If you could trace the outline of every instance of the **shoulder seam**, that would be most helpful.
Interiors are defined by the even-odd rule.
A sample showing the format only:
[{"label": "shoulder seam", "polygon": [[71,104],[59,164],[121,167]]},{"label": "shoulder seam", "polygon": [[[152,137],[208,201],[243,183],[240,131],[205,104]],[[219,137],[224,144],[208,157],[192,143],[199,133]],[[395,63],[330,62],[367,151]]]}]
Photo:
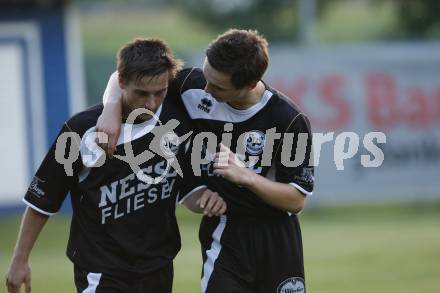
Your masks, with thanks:
[{"label": "shoulder seam", "polygon": [[183,88],[186,82],[191,74],[195,69],[195,67],[192,67],[190,71],[186,76],[183,82],[182,83],[181,88],[180,86],[179,94],[182,94]]},{"label": "shoulder seam", "polygon": [[[68,125],[67,121],[63,123],[65,124],[64,125],[68,128],[70,132],[74,133],[78,133],[76,132]],[[77,141],[75,136],[74,139],[78,147],[79,149],[80,147],[80,142]]]},{"label": "shoulder seam", "polygon": [[[275,90],[278,97],[284,101],[290,106],[295,109],[299,109],[298,105],[290,98],[287,95],[282,92],[278,90]],[[299,110],[298,112],[300,112]]]}]

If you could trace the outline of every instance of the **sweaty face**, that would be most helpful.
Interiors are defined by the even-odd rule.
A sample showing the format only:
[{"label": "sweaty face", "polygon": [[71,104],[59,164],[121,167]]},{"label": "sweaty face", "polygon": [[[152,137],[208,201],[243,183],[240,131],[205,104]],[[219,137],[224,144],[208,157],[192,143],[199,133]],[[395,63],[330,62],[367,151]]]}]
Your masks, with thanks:
[{"label": "sweaty face", "polygon": [[[162,74],[155,76],[145,76],[136,82],[134,81],[120,81],[120,85],[123,90],[123,95],[122,99],[124,109],[124,113],[127,117],[134,109],[144,108],[154,112],[156,112],[164,100],[167,93],[169,78],[168,70]],[[143,114],[139,117],[142,119],[151,119],[150,115]]]},{"label": "sweaty face", "polygon": [[231,75],[220,72],[215,69],[210,65],[206,57],[205,59],[203,69],[203,73],[205,78],[207,82],[206,86],[204,90],[209,93],[219,102],[228,102],[232,103],[238,101],[243,98],[248,91],[250,90],[246,88],[238,89],[231,83]]}]

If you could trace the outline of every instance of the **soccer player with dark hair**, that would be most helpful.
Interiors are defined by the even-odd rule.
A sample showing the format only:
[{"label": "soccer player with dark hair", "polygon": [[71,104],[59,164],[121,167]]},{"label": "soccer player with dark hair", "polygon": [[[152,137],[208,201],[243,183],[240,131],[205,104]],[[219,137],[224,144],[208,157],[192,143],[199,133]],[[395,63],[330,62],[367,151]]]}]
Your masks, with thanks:
[{"label": "soccer player with dark hair", "polygon": [[[312,135],[308,118],[289,98],[263,82],[262,78],[269,64],[268,43],[257,31],[232,29],[221,35],[209,45],[202,70],[197,68],[190,68],[180,71],[171,86],[174,90],[168,93],[179,95],[198,132],[194,140],[194,151],[199,144],[207,162],[191,168],[201,170],[201,180],[194,180],[191,189],[195,191],[204,186],[218,193],[227,202],[228,212],[223,216],[202,219],[199,232],[203,258],[202,292],[217,293],[230,293],[305,292],[303,253],[300,226],[296,214],[303,209],[306,196],[312,194],[314,182],[314,170],[311,161]],[[120,92],[117,83],[117,74],[112,74],[104,97],[109,100],[97,127],[112,136],[117,136],[120,126],[117,117],[121,111],[118,103]],[[203,133],[213,133],[220,144],[216,150],[210,150],[208,134],[203,140]],[[106,150],[112,152],[111,144]]]},{"label": "soccer player with dark hair", "polygon": [[[67,255],[74,264],[74,280],[78,292],[119,292],[123,293],[142,292],[171,292],[173,277],[173,260],[180,248],[180,238],[175,213],[175,207],[179,192],[183,192],[181,172],[186,172],[187,152],[186,141],[179,142],[179,138],[188,137],[192,130],[192,124],[180,99],[173,101],[167,97],[169,83],[173,81],[181,67],[181,61],[175,58],[167,45],[159,39],[136,39],[119,50],[117,67],[119,74],[118,85],[121,89],[122,119],[125,134],[116,139],[116,156],[106,159],[104,151],[97,146],[94,139],[102,140],[94,127],[103,109],[102,103],[77,114],[65,122],[57,138],[41,164],[23,200],[28,206],[24,214],[18,240],[6,278],[8,292],[17,293],[24,283],[27,292],[31,292],[29,258],[33,246],[48,218],[59,210],[66,196],[70,192],[73,211]],[[187,205],[191,210],[209,215],[221,215],[227,207],[217,193],[206,191],[202,188],[192,196]],[[133,159],[140,159],[137,171],[133,170]],[[132,110],[142,110],[140,115],[131,116]]]}]

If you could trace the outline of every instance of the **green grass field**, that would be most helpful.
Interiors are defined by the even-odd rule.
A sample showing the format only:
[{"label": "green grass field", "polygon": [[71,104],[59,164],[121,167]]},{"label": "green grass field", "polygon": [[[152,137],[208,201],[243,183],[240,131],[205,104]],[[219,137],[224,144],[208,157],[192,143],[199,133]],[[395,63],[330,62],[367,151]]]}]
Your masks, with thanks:
[{"label": "green grass field", "polygon": [[[440,285],[440,204],[411,207],[406,205],[393,206],[357,207],[306,210],[301,216],[303,235],[308,292],[316,293],[375,292],[437,292]],[[70,219],[57,215],[48,222],[32,254],[31,258],[33,285],[33,293],[74,292],[72,265],[64,255]],[[178,212],[183,242],[182,250],[175,262],[175,270],[174,293],[200,292],[199,283],[201,260],[197,235],[199,217],[179,208]],[[0,271],[3,275],[6,272],[19,224],[19,217],[0,218]],[[0,286],[0,292],[6,292],[5,288]]]}]

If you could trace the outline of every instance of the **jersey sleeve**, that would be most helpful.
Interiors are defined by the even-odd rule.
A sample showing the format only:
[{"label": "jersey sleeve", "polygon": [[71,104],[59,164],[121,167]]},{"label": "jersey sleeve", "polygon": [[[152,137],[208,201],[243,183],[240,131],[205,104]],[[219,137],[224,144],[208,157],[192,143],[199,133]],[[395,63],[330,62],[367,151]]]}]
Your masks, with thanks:
[{"label": "jersey sleeve", "polygon": [[[183,69],[179,72],[174,80],[170,83],[167,98],[176,99],[176,105],[181,105],[184,112],[187,113],[182,101],[181,96],[182,93],[189,89],[204,88],[206,82],[203,76],[201,69],[193,67],[194,68],[187,68]],[[185,199],[192,195],[196,191],[206,187],[206,184],[204,184],[201,176],[194,175],[193,168],[191,164],[192,141],[190,141],[187,146],[181,163],[183,175],[180,186],[180,190],[177,199],[178,203],[183,203]]]},{"label": "jersey sleeve", "polygon": [[[312,146],[312,134],[309,121],[305,115],[302,113],[295,117],[288,127],[282,138],[282,144],[278,151],[277,152],[275,164],[276,168],[275,178],[277,182],[286,183],[290,184],[300,191],[303,195],[311,195],[314,187],[314,168],[310,160],[313,151]],[[282,145],[284,144],[291,144],[291,149],[290,153],[282,153]]]},{"label": "jersey sleeve", "polygon": [[185,151],[185,154],[182,161],[182,167],[183,177],[181,182],[180,189],[179,193],[177,197],[177,202],[181,204],[185,201],[185,199],[191,196],[195,192],[203,188],[208,187],[203,183],[202,176],[197,176],[194,174],[193,167],[191,163],[191,155],[193,148],[192,141],[189,141]]},{"label": "jersey sleeve", "polygon": [[179,71],[175,79],[171,81],[169,85],[168,94],[170,96],[175,97],[180,99],[181,94],[189,89],[202,89],[206,86],[206,81],[204,78],[202,70],[199,68],[194,67],[190,68],[186,68]]},{"label": "jersey sleeve", "polygon": [[[76,139],[80,137],[72,131],[65,122],[62,128],[38,169],[30,184],[28,189],[23,199],[24,203],[31,208],[41,213],[49,216],[58,212],[66,196],[71,189],[75,181],[77,181],[77,175],[81,165],[79,150],[79,143]],[[64,164],[62,157],[69,160],[70,164]]]}]

